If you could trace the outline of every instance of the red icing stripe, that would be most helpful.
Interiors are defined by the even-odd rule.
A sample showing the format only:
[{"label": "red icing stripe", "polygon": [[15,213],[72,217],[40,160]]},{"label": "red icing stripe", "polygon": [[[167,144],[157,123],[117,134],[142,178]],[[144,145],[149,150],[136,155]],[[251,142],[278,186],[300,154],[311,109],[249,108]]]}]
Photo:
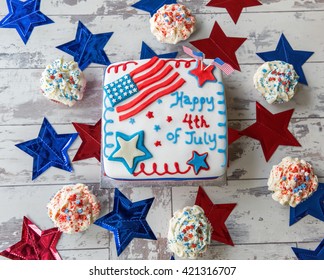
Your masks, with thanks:
[{"label": "red icing stripe", "polygon": [[153,86],[143,92],[142,94],[131,101],[123,105],[117,107],[116,110],[118,113],[129,109],[137,104],[143,100],[154,91],[167,86],[171,84],[179,75],[178,71],[169,78],[163,82]]},{"label": "red icing stripe", "polygon": [[[138,90],[141,90],[148,86],[149,86],[154,83],[161,80],[169,74],[173,69],[173,67],[169,65],[168,65],[161,73],[155,76],[150,79],[146,80],[146,81],[141,83],[137,85]],[[151,71],[150,74],[152,73],[153,74]]]},{"label": "red icing stripe", "polygon": [[144,71],[154,65],[159,59],[158,57],[154,57],[151,59],[146,63],[130,72],[129,74],[132,78],[135,75],[140,73]]},{"label": "red icing stripe", "polygon": [[123,115],[119,116],[119,121],[122,121],[127,119],[137,114],[143,110],[158,99],[170,93],[175,91],[182,86],[185,82],[186,81],[182,78],[180,78],[176,83],[169,87],[157,93],[146,101],[140,104],[138,107],[131,111]]},{"label": "red icing stripe", "polygon": [[134,83],[136,84],[143,81],[143,80],[147,79],[152,76],[159,72],[164,66],[166,63],[165,61],[161,60],[160,60],[156,66],[151,70],[147,72],[141,76],[137,77],[138,78],[133,78]]},{"label": "red icing stripe", "polygon": [[178,161],[174,163],[175,168],[175,172],[169,171],[169,166],[165,162],[164,166],[164,170],[163,172],[159,172],[157,169],[157,164],[155,163],[152,164],[152,167],[153,171],[149,172],[145,171],[145,163],[141,162],[143,163],[140,163],[140,169],[138,172],[134,172],[133,174],[135,177],[141,174],[142,173],[146,175],[147,176],[151,176],[155,174],[159,176],[162,176],[167,174],[171,175],[182,174],[187,174],[191,169],[191,167],[188,167],[188,169],[184,171],[181,171],[179,165]]}]

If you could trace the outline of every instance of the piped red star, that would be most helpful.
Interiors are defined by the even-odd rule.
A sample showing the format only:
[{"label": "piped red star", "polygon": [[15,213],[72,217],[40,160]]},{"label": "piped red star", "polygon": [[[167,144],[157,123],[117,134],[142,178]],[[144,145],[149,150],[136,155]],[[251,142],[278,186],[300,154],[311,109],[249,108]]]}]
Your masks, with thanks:
[{"label": "piped red star", "polygon": [[169,122],[172,122],[173,118],[171,116],[167,116],[167,120],[166,118],[167,122],[171,123]]},{"label": "piped red star", "polygon": [[266,161],[268,161],[276,150],[280,145],[289,146],[301,146],[300,144],[288,129],[288,126],[293,113],[295,109],[288,110],[280,113],[274,114],[270,112],[260,104],[256,101],[256,122],[247,128],[240,132],[240,134],[253,138],[260,141],[262,148]]},{"label": "piped red star", "polygon": [[248,38],[231,37],[227,37],[216,21],[211,32],[209,38],[201,39],[202,40],[191,41],[190,43],[202,52],[204,53],[206,58],[211,59],[219,58],[230,65],[236,70],[240,71],[240,67],[237,60],[235,53],[237,50],[244,42]]},{"label": "piped red star", "polygon": [[249,7],[257,6],[263,4],[257,0],[212,0],[205,6],[211,6],[221,8],[225,8],[231,17],[235,24],[236,24],[244,8]]},{"label": "piped red star", "polygon": [[152,111],[147,111],[149,112],[145,115],[150,119],[154,118],[154,115]]},{"label": "piped red star", "polygon": [[189,74],[197,78],[199,87],[201,87],[207,82],[216,82],[217,80],[213,73],[215,66],[211,65],[208,66],[203,63],[202,61],[198,60],[197,63],[197,67],[189,72]]},{"label": "piped red star", "polygon": [[62,233],[57,228],[53,228],[46,230],[42,231],[26,217],[24,217],[23,222],[21,241],[13,245],[2,252],[0,254],[1,255],[7,258],[15,260],[62,260],[56,249],[56,246],[60,237]]},{"label": "piped red star", "polygon": [[73,161],[77,161],[94,157],[100,162],[101,142],[101,119],[94,125],[83,124],[77,123],[72,123],[82,140],[82,144],[80,146],[73,160]]},{"label": "piped red star", "polygon": [[160,146],[162,146],[162,145],[161,141],[157,141],[153,144],[157,147]]},{"label": "piped red star", "polygon": [[201,207],[204,211],[206,216],[211,224],[213,229],[211,239],[229,245],[234,246],[233,242],[226,226],[225,222],[232,211],[235,207],[237,203],[223,204],[214,204],[210,199],[202,187],[199,187],[196,199],[195,204]]}]

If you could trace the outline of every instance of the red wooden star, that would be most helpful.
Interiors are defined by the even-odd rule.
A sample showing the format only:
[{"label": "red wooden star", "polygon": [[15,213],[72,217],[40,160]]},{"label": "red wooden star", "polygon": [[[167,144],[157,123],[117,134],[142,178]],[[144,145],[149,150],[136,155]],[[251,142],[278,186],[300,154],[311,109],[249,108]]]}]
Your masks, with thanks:
[{"label": "red wooden star", "polygon": [[216,21],[211,32],[209,38],[201,39],[202,40],[191,41],[190,43],[202,52],[204,53],[206,58],[210,59],[214,59],[218,57],[225,62],[231,65],[236,70],[240,71],[240,67],[237,60],[235,53],[237,50],[244,42],[248,38],[228,37],[226,35],[220,27]]},{"label": "red wooden star", "polygon": [[300,144],[288,129],[288,126],[293,113],[295,109],[288,110],[280,113],[274,114],[270,112],[260,104],[256,101],[256,122],[247,128],[240,132],[241,135],[245,135],[260,141],[264,155],[267,161],[269,160],[278,147],[279,145],[290,146],[301,146]]},{"label": "red wooden star", "polygon": [[216,241],[233,246],[235,246],[233,242],[226,226],[225,222],[232,211],[235,207],[237,203],[223,204],[213,204],[212,202],[202,187],[199,187],[196,199],[195,204],[201,207],[204,211],[206,216],[211,224],[213,229],[211,238]]},{"label": "red wooden star", "polygon": [[234,130],[236,129],[228,128],[228,145],[232,144],[234,142],[239,139],[242,135],[241,136],[240,131]]},{"label": "red wooden star", "polygon": [[198,60],[197,67],[189,72],[189,74],[190,74],[197,78],[199,87],[202,87],[205,83],[209,81],[212,82],[216,82],[217,80],[214,75],[213,72],[213,71],[215,67],[216,66],[210,65],[207,67],[202,61]]},{"label": "red wooden star", "polygon": [[53,228],[46,230],[42,231],[26,217],[24,217],[23,222],[21,241],[13,245],[2,252],[0,254],[1,255],[7,258],[15,260],[62,260],[56,249],[56,246],[60,237],[62,233],[57,228]]},{"label": "red wooden star", "polygon": [[251,7],[261,5],[263,4],[257,0],[212,0],[205,6],[210,6],[222,8],[225,8],[231,17],[235,24],[238,20],[243,9],[247,7]]},{"label": "red wooden star", "polygon": [[154,115],[152,111],[147,111],[149,112],[145,115],[150,119],[154,118]]},{"label": "red wooden star", "polygon": [[77,123],[72,123],[82,140],[82,143],[79,148],[73,160],[73,161],[77,161],[94,157],[100,162],[101,142],[101,119],[94,125],[83,124]]}]

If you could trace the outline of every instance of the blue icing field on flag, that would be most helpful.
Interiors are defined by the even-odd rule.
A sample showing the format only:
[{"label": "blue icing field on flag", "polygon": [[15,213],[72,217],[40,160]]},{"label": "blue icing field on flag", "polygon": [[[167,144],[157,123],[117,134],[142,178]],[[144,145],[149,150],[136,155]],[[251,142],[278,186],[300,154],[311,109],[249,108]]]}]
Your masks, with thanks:
[{"label": "blue icing field on flag", "polygon": [[133,81],[131,77],[127,74],[115,81],[108,84],[104,86],[104,89],[113,107],[123,101],[134,95],[139,91],[136,85]]}]

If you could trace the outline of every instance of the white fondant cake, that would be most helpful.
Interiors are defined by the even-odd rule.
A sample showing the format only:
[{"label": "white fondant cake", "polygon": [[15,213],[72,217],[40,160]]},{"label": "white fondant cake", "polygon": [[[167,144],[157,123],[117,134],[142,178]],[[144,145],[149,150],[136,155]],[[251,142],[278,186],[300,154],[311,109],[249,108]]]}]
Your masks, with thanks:
[{"label": "white fondant cake", "polygon": [[225,174],[227,165],[227,122],[224,90],[220,69],[205,65],[192,59],[159,59],[155,57],[151,59],[123,62],[110,65],[105,71],[104,86],[102,129],[103,161],[105,175],[113,179],[122,180],[200,180],[214,179]]}]

